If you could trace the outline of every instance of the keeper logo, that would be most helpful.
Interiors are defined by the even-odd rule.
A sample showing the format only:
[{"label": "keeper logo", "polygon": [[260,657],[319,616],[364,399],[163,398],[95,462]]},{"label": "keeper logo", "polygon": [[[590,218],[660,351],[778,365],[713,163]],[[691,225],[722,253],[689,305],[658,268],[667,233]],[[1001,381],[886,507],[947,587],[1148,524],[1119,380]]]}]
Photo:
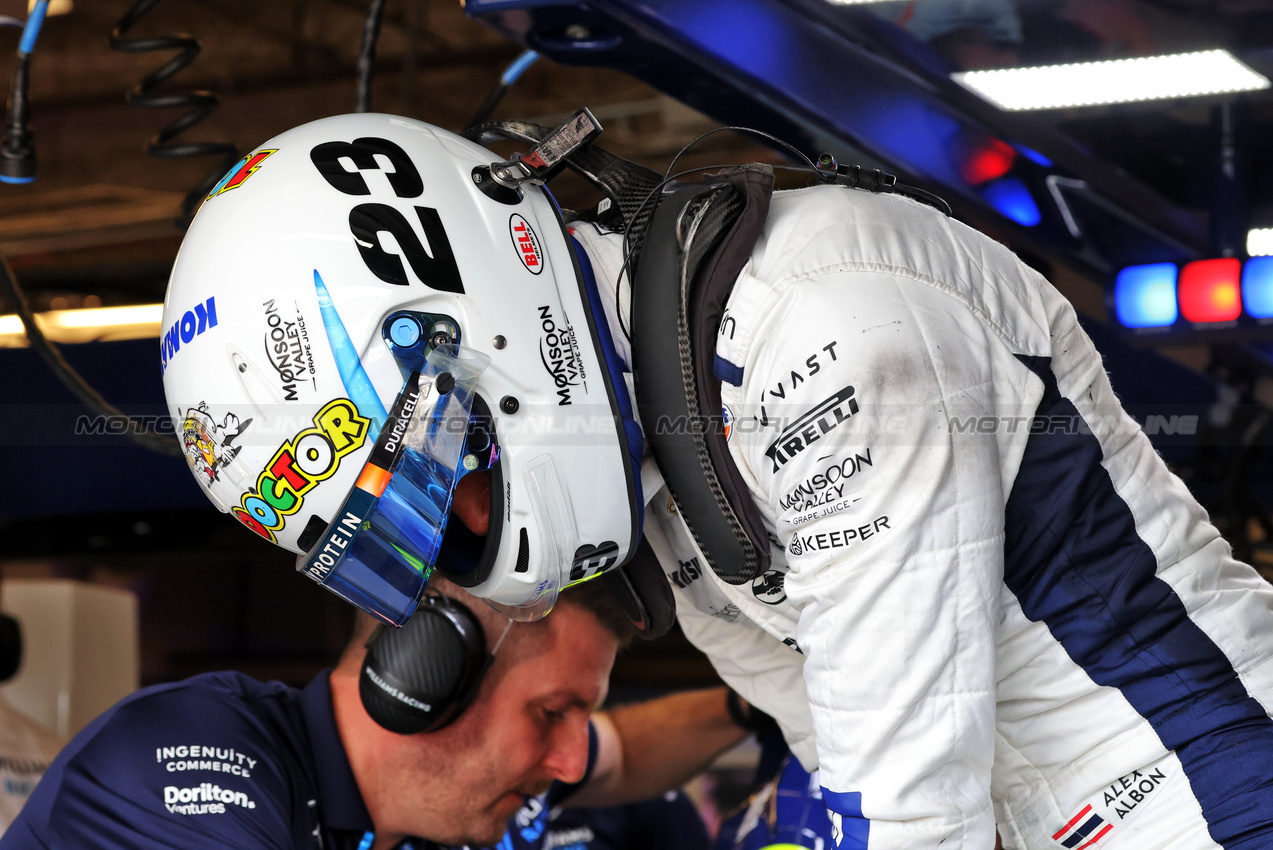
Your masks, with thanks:
[{"label": "keeper logo", "polygon": [[850,547],[856,541],[865,540],[890,527],[888,518],[885,514],[868,523],[855,527],[819,533],[794,534],[787,549],[790,554],[797,557],[810,552]]}]

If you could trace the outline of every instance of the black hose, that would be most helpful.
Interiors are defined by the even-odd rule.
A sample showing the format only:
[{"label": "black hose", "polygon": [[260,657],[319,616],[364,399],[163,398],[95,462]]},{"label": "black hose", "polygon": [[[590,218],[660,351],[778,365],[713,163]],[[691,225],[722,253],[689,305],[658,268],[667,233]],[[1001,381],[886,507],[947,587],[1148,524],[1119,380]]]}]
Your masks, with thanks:
[{"label": "black hose", "polygon": [[376,45],[380,32],[386,0],[371,0],[364,25],[362,45],[357,63],[357,78],[355,102],[355,112],[364,113],[369,111]]},{"label": "black hose", "polygon": [[127,432],[127,436],[144,447],[165,455],[180,456],[184,453],[179,443],[172,435],[153,431],[141,421],[132,419],[108,402],[79,375],[62,356],[60,352],[44,335],[38,326],[26,296],[18,285],[8,261],[0,255],[0,285],[11,302],[24,327],[30,343],[50,367],[61,383],[91,410],[101,415],[128,419],[131,425]]}]

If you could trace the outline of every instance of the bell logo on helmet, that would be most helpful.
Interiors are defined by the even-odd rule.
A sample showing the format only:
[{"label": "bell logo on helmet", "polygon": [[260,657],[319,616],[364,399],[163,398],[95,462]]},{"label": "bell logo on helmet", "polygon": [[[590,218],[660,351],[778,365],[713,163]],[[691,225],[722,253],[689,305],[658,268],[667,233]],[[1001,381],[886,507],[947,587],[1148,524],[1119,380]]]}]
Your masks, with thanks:
[{"label": "bell logo on helmet", "polygon": [[278,449],[258,478],[255,490],[242,495],[240,504],[231,511],[238,520],[261,536],[276,543],[275,533],[283,528],[287,517],[301,510],[305,495],[319,483],[335,474],[343,458],[365,444],[371,421],[362,416],[350,400],[342,398],[328,402],[313,418],[314,427],[304,429]]},{"label": "bell logo on helmet", "polygon": [[521,215],[512,214],[509,221],[510,235],[519,257],[523,264],[532,274],[539,275],[543,268],[543,256],[538,236],[528,222]]}]

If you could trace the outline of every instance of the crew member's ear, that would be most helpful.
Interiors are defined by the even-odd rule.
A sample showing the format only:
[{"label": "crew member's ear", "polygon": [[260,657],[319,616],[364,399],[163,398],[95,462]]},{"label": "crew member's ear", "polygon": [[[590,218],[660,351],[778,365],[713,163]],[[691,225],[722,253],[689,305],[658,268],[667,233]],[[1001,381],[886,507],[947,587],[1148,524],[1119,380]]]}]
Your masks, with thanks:
[{"label": "crew member's ear", "polygon": [[483,630],[476,616],[461,602],[429,590],[407,623],[399,629],[380,626],[369,639],[359,679],[359,693],[363,707],[375,722],[389,731],[403,735],[436,731],[451,723],[472,700],[493,658],[487,654]]}]

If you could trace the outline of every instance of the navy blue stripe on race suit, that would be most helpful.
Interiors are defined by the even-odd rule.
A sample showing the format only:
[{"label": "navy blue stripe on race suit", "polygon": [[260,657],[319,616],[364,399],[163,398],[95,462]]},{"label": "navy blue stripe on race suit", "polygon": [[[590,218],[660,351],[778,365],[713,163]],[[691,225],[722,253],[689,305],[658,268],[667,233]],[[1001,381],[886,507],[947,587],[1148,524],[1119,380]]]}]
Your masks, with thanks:
[{"label": "navy blue stripe on race suit", "polygon": [[598,290],[591,260],[582,245],[572,236],[569,241],[579,263],[588,300],[584,308],[590,310],[589,324],[595,327],[600,349],[598,356],[610,377],[622,422],[628,453],[628,460],[632,473],[637,518],[636,539],[633,546],[638,542],[643,524],[645,499],[643,495],[640,470],[644,453],[644,437],[636,416],[624,376],[625,371],[623,362],[617,352]]},{"label": "navy blue stripe on race suit", "polygon": [[[1228,658],[1189,617],[1181,599],[1157,574],[1156,555],[1138,535],[1133,516],[1102,463],[1102,446],[1088,428],[1088,433],[1031,433],[1006,506],[1005,582],[1031,621],[1043,621],[1073,661],[1099,685],[1118,688],[1133,708],[1149,722],[1165,746],[1177,755],[1215,841],[1227,849],[1268,847],[1273,831],[1273,720],[1245,688]],[[1046,385],[1035,416],[1083,422],[1074,404],[1061,395],[1049,358],[1018,356]]]}]

